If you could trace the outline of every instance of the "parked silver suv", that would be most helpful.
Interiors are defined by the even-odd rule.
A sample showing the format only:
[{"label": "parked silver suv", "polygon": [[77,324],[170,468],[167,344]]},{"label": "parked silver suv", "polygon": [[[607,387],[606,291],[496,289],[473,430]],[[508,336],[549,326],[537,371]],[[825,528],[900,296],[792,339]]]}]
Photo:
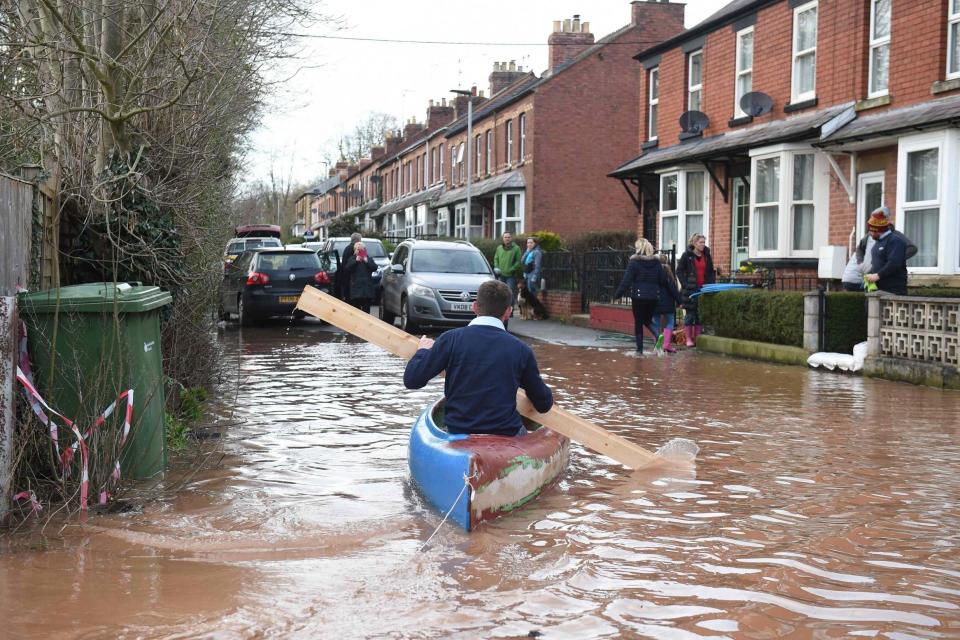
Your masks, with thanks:
[{"label": "parked silver suv", "polygon": [[494,278],[491,267],[481,251],[466,241],[433,241],[407,239],[397,246],[389,267],[383,270],[382,293],[379,303],[379,315],[382,320],[391,323],[399,316],[403,330],[413,333],[421,327],[453,327],[467,325],[475,316],[472,309],[480,283]]}]

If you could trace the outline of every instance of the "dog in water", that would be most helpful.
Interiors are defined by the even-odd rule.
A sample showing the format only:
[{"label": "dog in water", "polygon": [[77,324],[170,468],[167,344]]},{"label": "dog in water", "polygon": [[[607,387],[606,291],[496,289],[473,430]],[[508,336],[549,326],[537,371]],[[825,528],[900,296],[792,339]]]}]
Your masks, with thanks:
[{"label": "dog in water", "polygon": [[532,319],[537,320],[543,320],[548,319],[549,315],[544,305],[535,294],[527,288],[525,280],[520,279],[517,284],[517,300],[521,319],[528,320]]}]

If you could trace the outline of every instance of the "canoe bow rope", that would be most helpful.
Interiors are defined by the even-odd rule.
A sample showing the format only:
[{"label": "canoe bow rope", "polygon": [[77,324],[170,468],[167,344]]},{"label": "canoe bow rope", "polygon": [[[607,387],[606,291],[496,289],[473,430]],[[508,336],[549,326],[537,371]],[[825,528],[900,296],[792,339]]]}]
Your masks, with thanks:
[{"label": "canoe bow rope", "polygon": [[464,484],[460,492],[448,511],[433,532],[418,550],[420,552],[424,551],[434,537],[446,521],[462,497],[467,488],[470,487],[470,481],[474,479],[479,479],[479,470],[475,470],[471,476],[463,475]]}]

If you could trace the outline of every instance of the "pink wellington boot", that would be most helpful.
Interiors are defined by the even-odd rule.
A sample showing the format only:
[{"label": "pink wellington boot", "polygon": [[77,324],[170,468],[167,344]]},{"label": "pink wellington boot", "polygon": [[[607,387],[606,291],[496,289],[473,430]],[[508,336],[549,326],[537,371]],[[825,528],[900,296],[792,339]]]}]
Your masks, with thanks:
[{"label": "pink wellington boot", "polygon": [[702,333],[702,325],[698,324],[694,325],[695,329],[694,341],[696,344],[696,342]]},{"label": "pink wellington boot", "polygon": [[672,338],[673,330],[667,327],[664,331],[664,338],[663,347],[664,351],[671,353],[675,353],[676,349],[672,345]]},{"label": "pink wellington boot", "polygon": [[695,335],[695,325],[686,325],[684,328],[686,339],[686,347],[695,347],[695,340],[694,342]]}]

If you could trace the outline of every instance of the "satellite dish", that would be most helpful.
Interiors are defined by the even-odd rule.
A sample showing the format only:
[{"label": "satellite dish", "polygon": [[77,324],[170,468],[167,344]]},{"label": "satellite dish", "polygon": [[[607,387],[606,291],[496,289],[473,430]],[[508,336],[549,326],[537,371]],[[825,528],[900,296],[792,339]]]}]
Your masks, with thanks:
[{"label": "satellite dish", "polygon": [[706,129],[709,124],[709,118],[705,113],[693,110],[685,112],[680,116],[679,125],[684,133],[697,134]]},{"label": "satellite dish", "polygon": [[773,101],[770,96],[762,92],[748,92],[741,97],[739,105],[741,110],[746,114],[753,117],[759,116],[767,113],[771,111],[773,106]]}]

